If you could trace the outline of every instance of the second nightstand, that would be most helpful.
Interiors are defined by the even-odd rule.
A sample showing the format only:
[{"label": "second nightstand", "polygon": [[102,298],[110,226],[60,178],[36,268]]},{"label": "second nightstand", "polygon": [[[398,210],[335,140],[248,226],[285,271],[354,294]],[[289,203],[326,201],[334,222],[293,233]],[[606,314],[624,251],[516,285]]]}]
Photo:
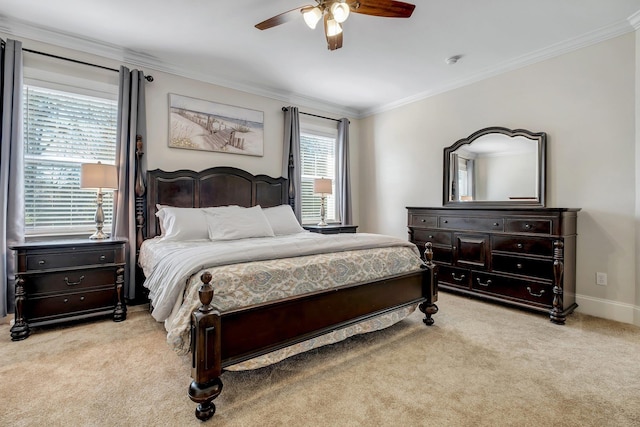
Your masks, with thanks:
[{"label": "second nightstand", "polygon": [[304,229],[313,232],[323,234],[328,234],[351,233],[355,233],[358,226],[354,225],[329,224],[325,226],[313,225],[307,225],[303,226]]},{"label": "second nightstand", "polygon": [[125,262],[125,240],[65,240],[19,244],[11,247],[16,253],[15,322],[11,329],[12,340],[20,340],[29,337],[31,327],[58,323],[64,321],[111,314],[114,321],[121,321],[126,319],[126,308],[123,294]]}]

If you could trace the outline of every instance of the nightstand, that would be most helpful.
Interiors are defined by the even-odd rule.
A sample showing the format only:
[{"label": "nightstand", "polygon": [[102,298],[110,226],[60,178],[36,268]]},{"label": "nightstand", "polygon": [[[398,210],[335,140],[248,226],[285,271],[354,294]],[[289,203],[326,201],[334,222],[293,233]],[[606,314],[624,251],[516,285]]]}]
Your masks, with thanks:
[{"label": "nightstand", "polygon": [[329,224],[325,226],[313,225],[309,225],[303,226],[304,229],[313,232],[323,234],[328,234],[351,233],[355,233],[358,226],[354,225]]},{"label": "nightstand", "polygon": [[31,327],[55,324],[66,321],[83,319],[96,316],[112,315],[114,321],[122,321],[126,319],[126,307],[123,294],[125,263],[125,248],[126,240],[95,240],[84,239],[80,240],[62,240],[28,243],[11,246],[16,255],[15,312],[15,322],[10,331],[12,340],[16,341],[29,337]]}]

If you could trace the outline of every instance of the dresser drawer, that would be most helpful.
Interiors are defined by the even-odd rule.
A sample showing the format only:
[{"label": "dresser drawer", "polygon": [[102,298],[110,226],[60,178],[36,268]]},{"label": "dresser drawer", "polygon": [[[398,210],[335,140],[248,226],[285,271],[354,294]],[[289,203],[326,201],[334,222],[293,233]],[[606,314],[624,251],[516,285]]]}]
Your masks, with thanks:
[{"label": "dresser drawer", "polygon": [[411,213],[409,220],[409,226],[420,227],[437,227],[437,216],[431,215],[419,214],[415,214]]},{"label": "dresser drawer", "polygon": [[106,248],[99,250],[87,250],[85,251],[77,250],[66,252],[58,251],[54,253],[48,252],[28,254],[26,257],[26,267],[27,271],[61,268],[88,265],[97,265],[113,263],[116,261],[116,248]]},{"label": "dresser drawer", "polygon": [[471,274],[470,270],[441,265],[438,269],[438,283],[440,284],[453,286],[466,289],[470,289],[470,278]]},{"label": "dresser drawer", "polygon": [[428,229],[413,229],[413,239],[417,241],[426,242],[430,242],[434,244],[437,244],[450,246],[452,241],[451,232],[446,232]]},{"label": "dresser drawer", "polygon": [[80,269],[57,272],[52,272],[45,274],[35,274],[29,277],[25,284],[28,295],[35,295],[57,293],[61,292],[65,293],[94,288],[104,287],[115,284],[115,272],[113,267],[106,267],[104,268]]},{"label": "dresser drawer", "polygon": [[530,233],[551,234],[553,222],[551,219],[528,219],[506,219],[505,230],[506,232],[521,233]]},{"label": "dresser drawer", "polygon": [[553,286],[550,284],[532,281],[518,279],[492,274],[477,272],[473,272],[471,284],[473,290],[481,293],[499,296],[506,296],[511,298],[528,302],[543,307],[551,308],[553,299]]},{"label": "dresser drawer", "polygon": [[492,250],[497,251],[510,252],[518,254],[528,254],[546,256],[553,256],[553,241],[549,238],[528,237],[511,235],[494,235],[492,238]]},{"label": "dresser drawer", "polygon": [[504,222],[503,218],[489,218],[467,217],[443,216],[440,219],[440,228],[461,230],[478,231],[503,231],[504,227]]},{"label": "dresser drawer", "polygon": [[549,280],[553,280],[553,260],[548,260],[513,256],[493,254],[492,259],[493,267],[493,271],[508,273],[545,279]]},{"label": "dresser drawer", "polygon": [[34,297],[30,299],[25,311],[30,322],[37,322],[58,317],[67,317],[73,314],[86,314],[96,310],[103,309],[107,312],[113,311],[116,300],[116,294],[114,289],[103,289],[103,290],[78,292],[61,295],[56,295],[45,297]]}]

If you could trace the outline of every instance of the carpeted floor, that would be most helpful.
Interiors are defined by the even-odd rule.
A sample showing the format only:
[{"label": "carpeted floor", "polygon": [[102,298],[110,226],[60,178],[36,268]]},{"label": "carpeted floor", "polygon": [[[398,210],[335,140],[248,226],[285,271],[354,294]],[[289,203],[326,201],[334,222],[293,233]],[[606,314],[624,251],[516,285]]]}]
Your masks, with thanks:
[{"label": "carpeted floor", "polygon": [[[398,426],[640,426],[640,328],[575,313],[569,317],[566,326],[552,325],[545,316],[441,293],[435,326],[423,326],[419,311],[395,326],[291,358],[270,367],[248,372],[227,372],[223,374],[224,391],[216,401],[217,413],[207,426]],[[120,324],[106,320],[38,330],[25,341],[10,342],[9,325],[0,325],[0,426],[201,426],[193,415],[195,406],[188,398],[189,360],[176,356],[165,342],[164,328],[144,311],[136,311]]]}]

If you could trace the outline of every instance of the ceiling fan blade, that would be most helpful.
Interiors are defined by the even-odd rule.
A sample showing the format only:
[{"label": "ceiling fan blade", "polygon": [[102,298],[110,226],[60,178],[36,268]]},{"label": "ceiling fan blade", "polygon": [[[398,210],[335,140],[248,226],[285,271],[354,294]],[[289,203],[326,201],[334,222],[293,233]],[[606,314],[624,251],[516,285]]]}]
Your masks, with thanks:
[{"label": "ceiling fan blade", "polygon": [[408,3],[392,0],[356,0],[351,6],[351,11],[357,13],[382,17],[407,18],[411,16],[415,8],[415,5]]},{"label": "ceiling fan blade", "polygon": [[256,29],[264,30],[283,24],[292,20],[300,16],[302,11],[312,7],[308,5],[306,6],[302,6],[288,11],[272,17],[255,25]]},{"label": "ceiling fan blade", "polygon": [[324,14],[324,29],[328,47],[328,49],[333,51],[342,47],[343,39],[343,31],[337,34],[332,36],[328,35],[328,22],[329,18],[328,14]]}]

